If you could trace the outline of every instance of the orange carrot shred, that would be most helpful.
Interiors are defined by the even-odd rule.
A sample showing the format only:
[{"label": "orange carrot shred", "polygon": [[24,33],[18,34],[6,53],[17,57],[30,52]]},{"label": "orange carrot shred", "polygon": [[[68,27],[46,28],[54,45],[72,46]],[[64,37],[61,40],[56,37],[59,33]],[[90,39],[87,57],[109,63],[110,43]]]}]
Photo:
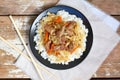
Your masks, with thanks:
[{"label": "orange carrot shred", "polygon": [[51,48],[53,51],[54,47],[54,44],[51,44]]},{"label": "orange carrot shred", "polygon": [[51,44],[50,49],[47,51],[49,55],[51,53],[54,51],[54,44]]},{"label": "orange carrot shred", "polygon": [[50,49],[46,52],[49,54],[51,54],[52,50]]},{"label": "orange carrot shred", "polygon": [[58,56],[60,54],[59,51],[55,51],[55,55]]},{"label": "orange carrot shred", "polygon": [[59,23],[62,22],[62,17],[60,16],[58,16],[55,21],[55,22]]},{"label": "orange carrot shred", "polygon": [[49,40],[49,34],[46,30],[45,35],[45,39],[44,37],[45,43]]}]

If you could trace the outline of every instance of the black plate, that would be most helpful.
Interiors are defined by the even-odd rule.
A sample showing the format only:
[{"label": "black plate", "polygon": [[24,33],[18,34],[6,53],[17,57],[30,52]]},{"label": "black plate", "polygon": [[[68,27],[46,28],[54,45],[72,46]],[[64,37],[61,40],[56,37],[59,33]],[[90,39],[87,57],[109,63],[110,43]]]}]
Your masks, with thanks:
[{"label": "black plate", "polygon": [[[38,60],[39,61],[46,66],[54,69],[60,69],[58,70],[63,69],[68,69],[74,67],[80,63],[85,59],[89,52],[91,48],[93,40],[93,34],[89,21],[87,19],[82,13],[75,9],[71,7],[63,5],[59,5],[52,7],[44,11],[40,14],[38,16],[33,23],[30,30],[29,36],[30,46],[32,51],[34,55]],[[75,59],[75,60],[71,62],[70,61],[68,65],[56,64],[51,64],[49,61],[42,58],[41,55],[39,55],[37,50],[35,48],[36,43],[34,41],[34,37],[36,33],[35,34],[36,28],[36,23],[38,23],[41,18],[42,20],[42,17],[46,16],[47,12],[58,13],[56,12],[60,10],[64,10],[70,13],[71,14],[77,15],[76,16],[81,18],[83,20],[83,24],[85,25],[88,30],[88,33],[86,45],[86,49],[83,54],[79,59]]]}]

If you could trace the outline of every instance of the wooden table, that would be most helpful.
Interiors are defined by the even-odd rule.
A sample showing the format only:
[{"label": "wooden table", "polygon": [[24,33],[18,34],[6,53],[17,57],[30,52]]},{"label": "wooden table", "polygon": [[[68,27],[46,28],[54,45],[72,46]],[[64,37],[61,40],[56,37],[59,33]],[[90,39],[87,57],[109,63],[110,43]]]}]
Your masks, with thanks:
[{"label": "wooden table", "polygon": [[[23,51],[24,51],[24,48],[20,47],[22,46],[21,42],[20,42],[15,30],[13,27],[13,25],[10,20],[8,16],[9,14],[13,15],[13,17],[16,23],[19,27],[20,32],[21,30],[22,35],[24,38],[26,42],[27,45],[28,41],[28,32],[31,25],[34,20],[40,12],[48,7],[52,6],[56,4],[58,0],[21,0],[11,1],[13,0],[1,0],[0,3],[0,36],[4,37],[7,40],[18,47]],[[25,79],[26,80],[30,78],[21,70],[14,65],[14,63],[16,60],[18,56],[17,52],[16,52],[9,47],[1,41],[0,42],[0,78],[11,78],[9,79],[17,78],[17,80],[21,78]],[[98,70],[93,76],[93,78],[116,78],[120,77],[120,41],[116,47],[115,47],[107,58]],[[88,0],[88,1],[104,11],[109,14],[115,18],[120,21],[120,0],[114,0],[114,3],[113,0]],[[120,36],[120,26],[117,32]],[[18,42],[15,42],[16,41]],[[5,46],[7,47],[4,47]]]}]

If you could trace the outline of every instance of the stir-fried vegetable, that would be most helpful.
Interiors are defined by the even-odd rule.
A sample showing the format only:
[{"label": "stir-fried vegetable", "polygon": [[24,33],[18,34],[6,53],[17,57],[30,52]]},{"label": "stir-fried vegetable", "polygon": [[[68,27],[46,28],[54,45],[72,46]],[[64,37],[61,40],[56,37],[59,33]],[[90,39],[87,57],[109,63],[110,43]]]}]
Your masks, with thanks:
[{"label": "stir-fried vegetable", "polygon": [[49,34],[46,30],[44,40],[45,44],[48,40],[49,38]]},{"label": "stir-fried vegetable", "polygon": [[56,17],[55,22],[59,23],[62,22],[62,17],[61,16],[57,16],[57,19]]},{"label": "stir-fried vegetable", "polygon": [[50,47],[51,48],[47,51],[50,55],[54,50],[54,44],[51,44]]},{"label": "stir-fried vegetable", "polygon": [[83,35],[85,34],[82,34],[78,31],[79,29],[80,28],[76,26],[78,25],[76,21],[63,21],[61,16],[58,16],[54,14],[49,14],[42,22],[41,20],[42,24],[42,28],[43,26],[42,30],[43,30],[42,36],[44,39],[42,40],[46,50],[49,55],[59,56],[59,58],[64,58],[68,56],[65,56],[73,53],[75,52],[73,51],[76,51],[79,47],[80,49],[81,44],[82,36]]}]

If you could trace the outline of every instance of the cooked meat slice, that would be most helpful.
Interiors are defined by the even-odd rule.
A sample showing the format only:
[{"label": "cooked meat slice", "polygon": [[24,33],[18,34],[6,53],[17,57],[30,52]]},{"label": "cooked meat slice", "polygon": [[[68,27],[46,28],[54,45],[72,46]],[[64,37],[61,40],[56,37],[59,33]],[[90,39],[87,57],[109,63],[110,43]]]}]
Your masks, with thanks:
[{"label": "cooked meat slice", "polygon": [[60,45],[60,50],[65,50],[65,45],[61,44],[63,45]]},{"label": "cooked meat slice", "polygon": [[54,26],[53,28],[52,24],[45,24],[44,28],[47,32],[52,33],[54,30]]},{"label": "cooked meat slice", "polygon": [[57,29],[55,33],[57,37],[59,37],[61,32],[61,30],[59,28],[58,31]]},{"label": "cooked meat slice", "polygon": [[73,34],[75,33],[71,30],[67,29],[66,32],[68,35],[69,36],[75,35]]},{"label": "cooked meat slice", "polygon": [[67,24],[68,24],[67,27],[68,29],[72,29],[78,24],[74,21],[68,21]]},{"label": "cooked meat slice", "polygon": [[63,37],[62,35],[60,42],[61,44],[65,44],[67,40],[64,35]]},{"label": "cooked meat slice", "polygon": [[71,42],[68,46],[68,50],[71,51],[74,47],[73,43]]},{"label": "cooked meat slice", "polygon": [[65,25],[64,27],[63,25],[61,29],[56,29],[56,32],[55,33],[57,37],[61,37],[64,33],[65,29]]}]

